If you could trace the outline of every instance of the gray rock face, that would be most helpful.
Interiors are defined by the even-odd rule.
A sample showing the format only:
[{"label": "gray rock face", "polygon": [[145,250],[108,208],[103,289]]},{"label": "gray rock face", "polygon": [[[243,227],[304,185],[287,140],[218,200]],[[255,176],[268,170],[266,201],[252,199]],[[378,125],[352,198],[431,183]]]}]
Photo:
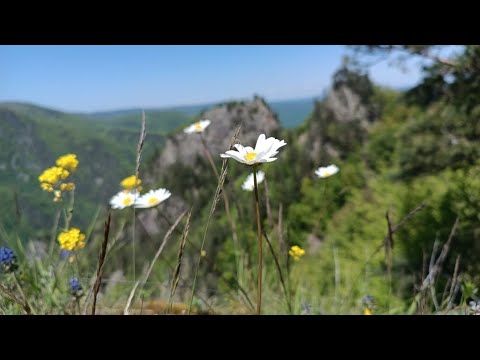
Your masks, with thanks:
[{"label": "gray rock face", "polygon": [[360,96],[347,86],[342,86],[339,88],[331,92],[330,93],[326,101],[325,107],[331,114],[334,119],[338,122],[347,123],[354,122],[358,122],[364,127],[368,127],[368,120],[369,112],[366,106],[361,101]]},{"label": "gray rock face", "polygon": [[362,143],[365,140],[369,126],[374,119],[372,116],[371,105],[363,103],[360,96],[353,90],[347,86],[343,85],[336,89],[332,89],[324,101],[316,104],[308,129],[300,135],[299,142],[304,147],[306,155],[313,163],[325,165],[333,159],[344,156],[354,148],[356,144]]},{"label": "gray rock face", "polygon": [[[280,128],[279,122],[275,115],[261,98],[256,98],[252,101],[237,103],[232,103],[218,106],[202,114],[201,119],[208,119],[212,122],[202,134],[215,160],[219,159],[219,155],[229,149],[229,145],[235,130],[241,122],[242,126],[238,139],[242,144],[254,146],[259,134],[264,133],[268,136],[275,136]],[[188,166],[194,167],[197,161],[197,156],[204,157],[204,150],[199,134],[188,134],[180,132],[168,139],[164,149],[154,163],[154,175],[166,170],[171,165],[178,163]]]}]

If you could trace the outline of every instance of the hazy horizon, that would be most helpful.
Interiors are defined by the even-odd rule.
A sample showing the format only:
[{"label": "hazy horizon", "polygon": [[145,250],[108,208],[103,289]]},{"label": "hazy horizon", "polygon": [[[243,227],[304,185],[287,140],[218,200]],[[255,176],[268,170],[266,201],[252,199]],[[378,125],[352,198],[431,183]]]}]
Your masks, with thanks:
[{"label": "hazy horizon", "polygon": [[11,100],[7,99],[5,100],[1,99],[0,104],[24,104],[46,108],[56,111],[77,114],[97,114],[114,112],[119,111],[126,111],[143,110],[147,111],[154,110],[152,111],[160,110],[158,111],[167,110],[173,110],[177,108],[181,108],[198,107],[206,105],[213,105],[225,103],[231,101],[244,101],[253,100],[254,95],[257,95],[263,98],[269,103],[298,102],[317,99],[323,95],[316,95],[297,98],[273,99],[268,99],[259,94],[251,94],[253,96],[241,98],[230,98],[220,99],[216,101],[203,102],[191,104],[191,103],[171,105],[151,106],[147,107],[135,106],[112,108],[88,111],[72,111],[68,109],[64,109],[44,104],[21,100]]}]

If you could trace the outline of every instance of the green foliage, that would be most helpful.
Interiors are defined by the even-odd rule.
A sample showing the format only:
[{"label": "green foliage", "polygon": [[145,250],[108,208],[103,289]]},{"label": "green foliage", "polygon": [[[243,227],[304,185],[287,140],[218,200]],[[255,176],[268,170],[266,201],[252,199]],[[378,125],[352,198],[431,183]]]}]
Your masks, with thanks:
[{"label": "green foliage", "polygon": [[477,115],[473,116],[457,111],[454,107],[440,104],[427,113],[410,119],[400,131],[399,152],[399,164],[404,176],[411,176],[438,171],[448,167],[458,168],[474,164],[480,153],[480,145],[478,141],[480,133],[480,128]]}]

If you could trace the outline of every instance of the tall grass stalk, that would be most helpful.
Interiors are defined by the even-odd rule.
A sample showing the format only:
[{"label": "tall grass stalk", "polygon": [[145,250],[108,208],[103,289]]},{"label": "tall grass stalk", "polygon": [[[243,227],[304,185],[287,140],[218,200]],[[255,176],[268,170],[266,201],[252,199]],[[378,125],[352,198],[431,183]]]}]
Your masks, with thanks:
[{"label": "tall grass stalk", "polygon": [[20,299],[11,291],[6,287],[1,284],[0,285],[0,293],[9,298],[19,305],[24,310],[27,315],[31,315],[31,309],[28,304],[24,302]]},{"label": "tall grass stalk", "polygon": [[265,197],[266,211],[267,215],[268,223],[272,231],[273,231],[274,227],[273,219],[271,211],[270,203],[269,198],[269,191],[268,182],[266,178],[264,180],[265,193]]},{"label": "tall grass stalk", "polygon": [[177,262],[172,280],[171,289],[168,308],[170,312],[172,312],[173,306],[173,301],[174,297],[180,278],[180,273],[183,255],[186,242],[188,235],[192,210],[191,208],[188,214],[186,222],[181,238],[179,250],[177,256]]},{"label": "tall grass stalk", "polygon": [[[143,281],[142,286],[146,283],[157,260],[163,251],[170,237],[174,230],[185,215],[188,211],[184,211],[177,219],[173,225],[170,228],[165,235],[163,240],[152,261],[147,271]],[[129,308],[134,298],[135,293],[137,288],[141,281],[136,281],[134,286],[131,291],[126,305],[124,309],[124,315],[129,315]]]},{"label": "tall grass stalk", "polygon": [[[197,265],[195,271],[192,287],[191,297],[188,312],[190,315],[193,301],[195,294],[196,283],[202,257],[202,252],[204,249],[205,242],[208,231],[209,225],[217,204],[219,200],[221,191],[222,191],[227,172],[227,168],[228,158],[223,160],[223,161],[220,175],[218,181],[217,187],[211,206],[201,245],[200,251],[198,254],[198,260]],[[231,141],[229,148],[232,147],[236,140],[241,127],[241,123],[236,129]]]},{"label": "tall grass stalk", "polygon": [[[175,272],[175,268],[168,258],[161,254],[162,259],[167,266],[168,266],[171,271]],[[182,278],[179,274],[179,280],[183,282],[182,288],[183,287],[191,287],[191,282],[190,282],[186,279]],[[216,312],[214,310],[206,300],[202,297],[198,295],[197,295],[200,300],[207,306],[212,313]],[[153,241],[152,237],[148,232],[144,224],[140,221],[139,223],[142,225],[147,237]],[[182,232],[176,228],[175,227],[175,231],[182,235],[184,233]],[[191,245],[195,246],[191,241],[187,239],[187,243]],[[170,222],[169,222],[170,227],[174,223]],[[231,284],[225,283],[229,286]]]},{"label": "tall grass stalk", "polygon": [[[137,147],[137,155],[136,159],[135,176],[137,180],[139,177],[139,171],[142,155],[142,151],[145,140],[146,134],[146,122],[145,113],[142,109],[142,122],[139,140]],[[135,245],[135,241],[136,215],[135,206],[132,206],[133,219],[132,220],[132,255],[133,277],[133,281],[136,282],[136,266]],[[137,189],[135,186],[135,194],[137,194]],[[135,195],[135,201],[137,196]]]},{"label": "tall grass stalk", "polygon": [[[220,278],[224,283],[227,286],[234,291],[240,291],[241,295],[243,295],[250,309],[253,311],[255,310],[255,306],[254,306],[245,289],[241,286],[240,282],[234,274],[232,278],[227,279],[224,274],[219,274]],[[187,238],[187,243],[193,248],[195,252],[201,253],[200,247],[193,242]],[[173,223],[170,219],[161,212],[158,212],[161,217],[166,221],[170,227]],[[204,260],[209,264],[214,266],[214,262],[207,257],[204,257]],[[182,233],[179,229],[175,229],[181,236]],[[144,225],[142,223],[144,230],[148,233]],[[235,286],[231,284],[232,280],[235,284]],[[187,282],[183,279],[180,279],[185,282]]]},{"label": "tall grass stalk", "polygon": [[338,294],[340,286],[340,266],[338,258],[337,248],[336,247],[334,243],[333,248],[333,252],[334,268],[335,268],[334,272],[335,282],[334,295],[334,299],[335,307],[337,307],[339,298],[338,299]]},{"label": "tall grass stalk", "polygon": [[265,230],[263,230],[263,234],[267,243],[275,263],[281,284],[288,310],[290,314],[293,314],[293,311],[291,301],[284,277],[282,272],[280,263],[272,245],[268,238],[267,234],[266,234]]},{"label": "tall grass stalk", "polygon": [[104,225],[104,238],[99,256],[97,271],[96,278],[93,288],[93,296],[92,311],[92,315],[95,315],[97,295],[100,288],[101,281],[103,273],[103,267],[106,255],[109,236],[111,217],[111,213],[109,213],[108,217]]},{"label": "tall grass stalk", "polygon": [[[237,259],[237,255],[239,251],[239,242],[235,223],[231,214],[229,200],[224,188],[222,190],[222,196],[223,198],[225,211],[231,228],[233,241],[235,250],[235,260],[237,265],[238,261]],[[205,151],[206,156],[218,183],[220,177],[209,148],[204,138],[202,133],[199,133],[200,138]]]},{"label": "tall grass stalk", "polygon": [[32,306],[31,305],[28,301],[28,300],[17,277],[14,272],[12,272],[12,276],[16,285],[17,288],[22,298],[24,304],[24,308],[27,313],[28,314],[35,315],[36,313]]}]

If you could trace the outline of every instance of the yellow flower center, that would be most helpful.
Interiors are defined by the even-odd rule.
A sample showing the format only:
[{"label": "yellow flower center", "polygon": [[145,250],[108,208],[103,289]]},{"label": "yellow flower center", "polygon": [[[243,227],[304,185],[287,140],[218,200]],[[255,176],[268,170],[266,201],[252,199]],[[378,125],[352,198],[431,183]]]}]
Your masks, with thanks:
[{"label": "yellow flower center", "polygon": [[253,152],[249,152],[251,153],[248,153],[244,156],[247,162],[248,161],[252,161],[256,158],[257,154],[258,153]]},{"label": "yellow flower center", "polygon": [[151,205],[152,205],[158,202],[158,199],[154,197],[152,197],[148,200],[148,204]]},{"label": "yellow flower center", "polygon": [[127,206],[131,204],[132,202],[132,198],[130,197],[125,197],[125,199],[123,201],[123,205]]},{"label": "yellow flower center", "polygon": [[324,176],[327,177],[331,176],[332,174],[330,171],[326,170],[324,172]]},{"label": "yellow flower center", "polygon": [[199,131],[202,130],[202,125],[198,122],[194,124],[194,126],[195,130]]}]

